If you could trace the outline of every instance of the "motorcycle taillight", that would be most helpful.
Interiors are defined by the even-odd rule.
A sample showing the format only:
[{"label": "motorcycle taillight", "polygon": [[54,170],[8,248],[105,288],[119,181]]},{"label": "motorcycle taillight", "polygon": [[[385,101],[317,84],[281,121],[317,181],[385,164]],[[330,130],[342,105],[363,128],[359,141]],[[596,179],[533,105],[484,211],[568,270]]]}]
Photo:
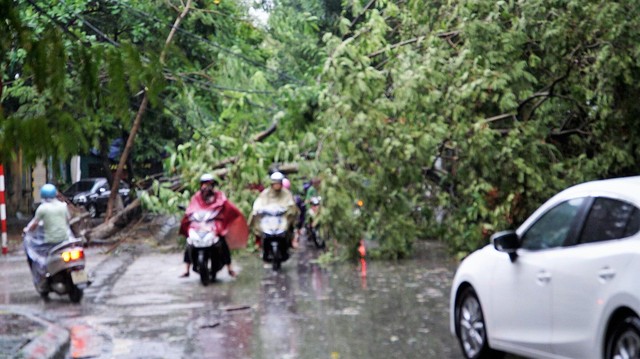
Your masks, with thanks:
[{"label": "motorcycle taillight", "polygon": [[68,262],[81,259],[84,258],[84,253],[83,249],[81,249],[75,248],[70,250],[64,251],[61,255],[62,258],[64,262]]}]

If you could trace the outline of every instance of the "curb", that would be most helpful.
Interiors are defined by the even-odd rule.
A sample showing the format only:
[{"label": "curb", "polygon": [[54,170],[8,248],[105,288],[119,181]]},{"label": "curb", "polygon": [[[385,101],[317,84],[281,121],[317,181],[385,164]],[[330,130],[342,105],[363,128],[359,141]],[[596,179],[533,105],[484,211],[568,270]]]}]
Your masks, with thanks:
[{"label": "curb", "polygon": [[8,312],[20,317],[18,320],[24,323],[39,325],[42,329],[33,332],[31,338],[28,338],[28,343],[19,349],[11,358],[20,359],[65,359],[70,347],[70,334],[68,330],[62,327],[22,312],[10,311]]}]

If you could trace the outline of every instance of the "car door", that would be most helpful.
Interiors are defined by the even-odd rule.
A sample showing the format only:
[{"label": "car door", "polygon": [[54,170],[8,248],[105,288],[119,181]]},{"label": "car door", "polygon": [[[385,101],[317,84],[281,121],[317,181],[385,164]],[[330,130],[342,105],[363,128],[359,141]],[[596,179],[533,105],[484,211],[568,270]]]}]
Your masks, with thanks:
[{"label": "car door", "polygon": [[98,207],[99,211],[103,212],[106,210],[110,193],[110,189],[108,183],[105,178],[105,180],[101,180],[96,184],[97,188],[95,189],[96,201],[96,206]]},{"label": "car door", "polygon": [[564,357],[579,358],[601,357],[598,349],[601,338],[598,338],[597,327],[605,304],[617,286],[616,280],[626,269],[636,251],[632,247],[637,246],[637,242],[624,239],[638,232],[640,228],[640,211],[630,203],[612,198],[598,197],[593,202],[580,235],[575,244],[562,249],[561,255],[551,258],[553,270],[553,318],[551,342],[554,352]]},{"label": "car door", "polygon": [[514,261],[507,256],[502,256],[497,260],[491,300],[491,317],[487,319],[493,346],[528,356],[543,357],[542,353],[550,353],[551,349],[550,345],[552,325],[553,261],[548,260],[557,256],[565,242],[576,235],[576,226],[583,214],[585,199],[579,198],[559,203],[545,212],[527,228],[522,236],[521,246]]}]

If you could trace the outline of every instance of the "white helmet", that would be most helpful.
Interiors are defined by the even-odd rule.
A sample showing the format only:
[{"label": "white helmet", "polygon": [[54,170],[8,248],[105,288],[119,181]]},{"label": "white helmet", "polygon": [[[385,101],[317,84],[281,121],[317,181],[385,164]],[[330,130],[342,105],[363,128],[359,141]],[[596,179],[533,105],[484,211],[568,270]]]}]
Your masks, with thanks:
[{"label": "white helmet", "polygon": [[272,183],[282,183],[284,178],[284,175],[280,172],[274,172],[270,177]]},{"label": "white helmet", "polygon": [[209,182],[213,182],[215,181],[213,176],[211,174],[205,173],[200,178],[200,183]]}]

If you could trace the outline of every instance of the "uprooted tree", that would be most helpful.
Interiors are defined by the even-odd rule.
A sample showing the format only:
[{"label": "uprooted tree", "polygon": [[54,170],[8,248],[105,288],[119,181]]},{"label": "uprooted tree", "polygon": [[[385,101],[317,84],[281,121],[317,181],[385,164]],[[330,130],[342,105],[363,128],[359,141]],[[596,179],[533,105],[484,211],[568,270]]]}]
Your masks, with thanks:
[{"label": "uprooted tree", "polygon": [[[518,225],[535,208],[558,189],[586,180],[638,173],[639,138],[635,124],[640,78],[640,18],[629,16],[640,8],[637,0],[622,3],[594,1],[455,1],[443,2],[373,0],[345,2],[313,0],[295,1],[277,0],[266,5],[270,12],[268,29],[245,19],[248,11],[235,1],[194,7],[184,19],[161,72],[166,85],[150,108],[154,112],[144,121],[139,139],[151,139],[158,128],[172,128],[173,139],[164,141],[168,156],[165,162],[166,175],[179,177],[184,187],[178,193],[156,182],[145,201],[148,210],[175,210],[176,204],[187,201],[201,173],[218,170],[225,175],[222,188],[247,214],[256,195],[251,185],[266,180],[269,167],[275,163],[296,163],[298,171],[292,178],[298,187],[303,178],[320,176],[328,228],[339,246],[351,254],[362,237],[378,242],[377,253],[391,258],[409,255],[416,238],[442,238],[455,250],[466,252],[484,244],[493,231]],[[136,58],[149,77],[164,43],[153,26],[141,21],[137,29],[152,38],[140,56],[130,55],[142,45],[133,40],[127,51],[108,48],[127,63]],[[123,21],[141,11],[162,27],[184,9],[170,1],[158,6],[138,5],[112,6],[123,14]],[[278,128],[262,141],[251,141],[255,134],[268,129],[277,120]],[[132,100],[123,123],[127,130],[139,102]],[[121,97],[93,104],[93,114],[106,113],[101,109]],[[123,84],[139,78],[134,71],[124,71]],[[355,199],[364,200],[364,211],[352,211]],[[24,120],[25,114],[17,110],[7,117]],[[143,82],[137,81],[130,92],[135,96]],[[37,109],[35,96],[24,105]],[[102,81],[115,76],[96,76]]]}]

